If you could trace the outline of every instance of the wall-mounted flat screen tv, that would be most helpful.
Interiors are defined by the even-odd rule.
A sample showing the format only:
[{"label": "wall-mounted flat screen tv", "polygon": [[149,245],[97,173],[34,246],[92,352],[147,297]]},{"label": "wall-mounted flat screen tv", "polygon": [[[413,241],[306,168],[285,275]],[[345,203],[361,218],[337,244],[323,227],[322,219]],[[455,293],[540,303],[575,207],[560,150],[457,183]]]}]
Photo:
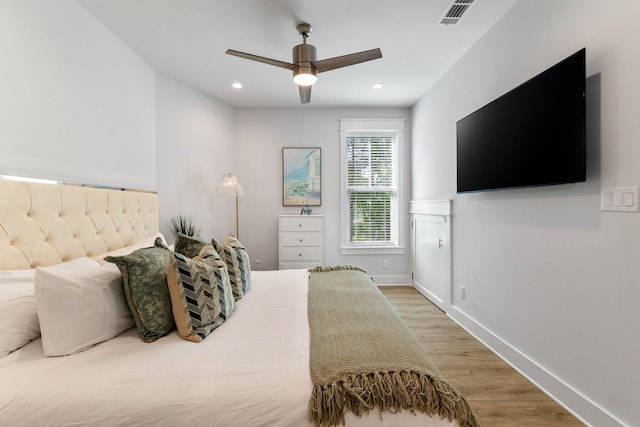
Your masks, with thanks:
[{"label": "wall-mounted flat screen tv", "polygon": [[585,48],[574,54],[457,122],[457,193],[581,182],[586,180]]}]

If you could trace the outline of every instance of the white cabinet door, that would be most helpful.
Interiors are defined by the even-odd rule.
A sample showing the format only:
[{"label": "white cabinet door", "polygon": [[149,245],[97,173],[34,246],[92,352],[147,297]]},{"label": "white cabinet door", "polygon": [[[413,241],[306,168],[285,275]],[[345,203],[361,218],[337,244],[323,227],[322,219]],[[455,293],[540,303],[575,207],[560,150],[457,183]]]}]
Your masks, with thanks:
[{"label": "white cabinet door", "polygon": [[449,233],[449,227],[444,217],[428,215],[414,215],[413,220],[413,285],[434,303],[442,308],[444,302],[449,300],[447,293],[450,292],[450,247],[448,239]]}]

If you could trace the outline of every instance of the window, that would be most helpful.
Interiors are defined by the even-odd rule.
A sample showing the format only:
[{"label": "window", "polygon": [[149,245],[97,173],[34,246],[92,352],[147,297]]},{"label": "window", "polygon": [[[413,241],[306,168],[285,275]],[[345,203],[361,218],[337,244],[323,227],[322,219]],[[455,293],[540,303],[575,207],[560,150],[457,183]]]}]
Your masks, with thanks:
[{"label": "window", "polygon": [[397,243],[397,227],[391,226],[397,215],[392,212],[397,211],[396,144],[395,137],[390,135],[377,135],[371,133],[360,135],[351,134],[346,137],[346,189],[349,214],[348,228],[349,232],[348,239],[350,244],[385,245],[392,245]]},{"label": "window", "polygon": [[403,249],[400,240],[399,205],[400,169],[399,164],[403,138],[404,120],[341,120],[342,184],[342,253],[382,253],[401,253]]}]

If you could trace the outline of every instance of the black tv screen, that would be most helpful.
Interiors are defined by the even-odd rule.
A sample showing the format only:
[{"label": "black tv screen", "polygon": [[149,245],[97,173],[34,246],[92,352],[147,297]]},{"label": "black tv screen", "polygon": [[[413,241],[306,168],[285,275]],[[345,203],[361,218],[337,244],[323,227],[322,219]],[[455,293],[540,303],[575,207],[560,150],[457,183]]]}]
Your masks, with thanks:
[{"label": "black tv screen", "polygon": [[586,180],[585,48],[574,54],[457,122],[457,193],[465,192],[581,182]]}]

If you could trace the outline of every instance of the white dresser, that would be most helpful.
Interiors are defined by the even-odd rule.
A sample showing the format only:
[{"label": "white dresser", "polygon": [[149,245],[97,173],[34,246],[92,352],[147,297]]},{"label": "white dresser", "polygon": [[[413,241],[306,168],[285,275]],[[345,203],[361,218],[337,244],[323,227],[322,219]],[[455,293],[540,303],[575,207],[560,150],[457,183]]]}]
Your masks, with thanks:
[{"label": "white dresser", "polygon": [[323,215],[279,215],[279,269],[286,269],[309,268],[323,265]]}]

